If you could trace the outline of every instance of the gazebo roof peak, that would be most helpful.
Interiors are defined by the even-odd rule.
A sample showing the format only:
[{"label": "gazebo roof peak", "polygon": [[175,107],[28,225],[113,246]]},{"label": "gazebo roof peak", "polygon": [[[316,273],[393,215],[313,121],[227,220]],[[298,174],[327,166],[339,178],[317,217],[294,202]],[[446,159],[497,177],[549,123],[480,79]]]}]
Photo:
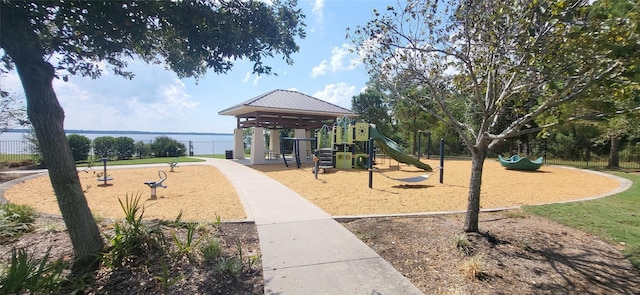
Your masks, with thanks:
[{"label": "gazebo roof peak", "polygon": [[272,91],[262,94],[223,110],[217,113],[221,115],[241,116],[241,115],[258,111],[290,114],[294,113],[299,114],[329,115],[338,117],[343,116],[354,117],[358,115],[350,110],[297,91],[277,89]]}]

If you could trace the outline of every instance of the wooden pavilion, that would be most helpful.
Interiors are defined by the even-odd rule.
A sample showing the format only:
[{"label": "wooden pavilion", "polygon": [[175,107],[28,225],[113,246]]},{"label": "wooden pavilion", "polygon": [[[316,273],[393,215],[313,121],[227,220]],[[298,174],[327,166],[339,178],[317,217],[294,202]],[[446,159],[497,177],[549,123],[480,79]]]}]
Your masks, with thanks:
[{"label": "wooden pavilion", "polygon": [[[244,158],[243,128],[253,128],[253,134],[263,134],[267,130],[276,130],[285,128],[294,129],[294,138],[307,138],[311,137],[310,130],[322,127],[324,124],[331,125],[340,117],[358,117],[353,111],[296,91],[278,89],[260,95],[218,112],[219,115],[235,116],[237,120],[237,125],[234,131],[234,139],[233,158],[238,159]],[[266,160],[265,155],[280,154],[280,141],[279,132],[270,132],[269,148],[265,149],[264,136],[252,136],[251,147],[250,164],[264,164]],[[312,148],[307,145],[301,148],[301,152],[305,153]]]}]

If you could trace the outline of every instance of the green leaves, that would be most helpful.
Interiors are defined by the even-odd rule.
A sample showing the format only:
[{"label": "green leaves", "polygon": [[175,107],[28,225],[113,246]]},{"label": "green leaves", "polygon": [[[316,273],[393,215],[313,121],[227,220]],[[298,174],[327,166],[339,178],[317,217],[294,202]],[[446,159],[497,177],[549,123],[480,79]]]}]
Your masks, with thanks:
[{"label": "green leaves", "polygon": [[6,203],[1,205],[0,206],[0,240],[15,237],[20,235],[23,233],[32,231],[33,229],[36,213],[34,208],[24,205],[19,205],[11,203]]},{"label": "green leaves", "polygon": [[11,258],[7,269],[0,277],[0,294],[52,294],[59,293],[62,286],[62,275],[65,265],[59,261],[51,261],[49,258],[50,249],[39,259],[35,258],[23,249],[13,249],[11,252]]},{"label": "green leaves", "polygon": [[[166,1],[71,1],[1,2],[3,14],[0,44],[8,55],[15,58],[25,54],[19,50],[26,41],[41,51],[40,57],[55,53],[61,56],[56,66],[72,75],[78,74],[98,78],[103,70],[97,65],[102,61],[110,64],[114,73],[130,78],[132,74],[125,70],[128,58],[139,57],[148,62],[162,61],[180,77],[201,76],[208,70],[223,74],[232,68],[232,60],[245,58],[255,63],[254,72],[261,74],[271,74],[271,68],[263,64],[262,59],[280,53],[288,63],[292,63],[291,55],[299,50],[295,39],[305,37],[302,11],[295,8],[296,1],[276,1],[270,5],[260,1]],[[6,59],[5,68],[10,68],[10,61]]]}]

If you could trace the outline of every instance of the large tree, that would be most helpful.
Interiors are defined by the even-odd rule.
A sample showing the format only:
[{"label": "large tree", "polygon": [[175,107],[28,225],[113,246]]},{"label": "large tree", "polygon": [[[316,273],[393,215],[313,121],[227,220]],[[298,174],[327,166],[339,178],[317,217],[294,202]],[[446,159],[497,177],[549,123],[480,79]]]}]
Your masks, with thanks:
[{"label": "large tree", "polygon": [[390,107],[384,102],[386,101],[385,94],[379,90],[376,84],[372,82],[368,82],[366,91],[352,97],[352,110],[359,115],[359,117],[362,121],[373,124],[384,134],[389,134],[391,128]]},{"label": "large tree", "polygon": [[430,115],[422,110],[417,104],[411,101],[420,100],[420,98],[423,94],[415,88],[409,88],[402,92],[402,97],[411,97],[411,100],[395,99],[397,94],[393,92],[389,96],[390,103],[392,110],[393,121],[396,127],[398,132],[410,148],[412,154],[418,154],[418,139],[421,135],[421,132],[429,130],[434,127],[438,123]]},{"label": "large tree", "polygon": [[633,30],[626,22],[604,17],[592,17],[589,1],[574,0],[566,1],[532,0],[502,1],[498,0],[476,1],[445,1],[413,0],[400,7],[389,7],[386,12],[375,12],[375,18],[363,26],[355,29],[350,35],[364,54],[364,61],[371,73],[386,80],[397,88],[398,95],[412,87],[427,89],[426,95],[418,101],[408,96],[399,97],[412,102],[455,129],[471,153],[472,165],[464,230],[468,232],[478,231],[478,223],[483,165],[488,153],[504,139],[519,136],[533,129],[523,130],[537,117],[565,103],[578,99],[592,86],[619,73],[622,63],[608,55],[610,49],[603,40],[614,40],[625,31]]},{"label": "large tree", "polygon": [[610,153],[607,167],[612,168],[619,168],[619,159],[620,141],[625,138],[636,137],[640,134],[640,81],[640,7],[634,1],[622,0],[602,0],[594,3],[593,9],[591,13],[593,17],[604,19],[612,19],[636,30],[619,30],[615,27],[609,28],[617,32],[599,40],[609,49],[605,58],[618,60],[623,63],[623,71],[614,79],[608,79],[589,90],[584,100],[565,105],[558,111],[543,119],[545,123],[556,121],[574,121],[580,124],[589,124],[599,127],[603,135],[599,138],[595,138],[595,142],[608,142],[610,146]]},{"label": "large tree", "polygon": [[263,63],[265,58],[278,54],[288,63],[292,63],[291,55],[299,50],[295,38],[304,37],[302,12],[296,7],[296,1],[275,1],[271,4],[259,1],[224,0],[220,1],[197,0],[189,1],[24,1],[0,0],[0,48],[5,52],[2,60],[5,71],[15,68],[23,86],[27,101],[27,113],[36,133],[62,215],[73,245],[75,257],[74,272],[81,273],[97,265],[98,255],[103,249],[102,240],[81,188],[73,158],[64,131],[64,112],[59,103],[51,81],[59,76],[66,81],[70,75],[80,75],[98,78],[105,63],[116,74],[131,78],[133,74],[126,70],[127,61],[138,58],[147,62],[162,63],[180,77],[202,76],[208,69],[220,74],[229,71],[236,59],[247,59],[254,63],[253,72],[259,74],[270,74],[272,69]]}]

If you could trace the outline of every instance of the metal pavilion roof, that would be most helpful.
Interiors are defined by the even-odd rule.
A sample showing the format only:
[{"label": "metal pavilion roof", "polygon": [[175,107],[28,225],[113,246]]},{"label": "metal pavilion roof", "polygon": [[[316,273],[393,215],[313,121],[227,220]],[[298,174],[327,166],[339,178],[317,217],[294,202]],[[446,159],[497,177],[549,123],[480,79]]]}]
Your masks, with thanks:
[{"label": "metal pavilion roof", "polygon": [[357,114],[347,109],[299,92],[290,90],[282,90],[278,89],[260,95],[221,111],[217,114],[222,115],[236,116],[238,123],[238,128],[253,127],[262,127],[274,129],[285,128],[303,128],[308,129],[321,127],[324,124],[331,123],[339,117],[356,117]]}]

